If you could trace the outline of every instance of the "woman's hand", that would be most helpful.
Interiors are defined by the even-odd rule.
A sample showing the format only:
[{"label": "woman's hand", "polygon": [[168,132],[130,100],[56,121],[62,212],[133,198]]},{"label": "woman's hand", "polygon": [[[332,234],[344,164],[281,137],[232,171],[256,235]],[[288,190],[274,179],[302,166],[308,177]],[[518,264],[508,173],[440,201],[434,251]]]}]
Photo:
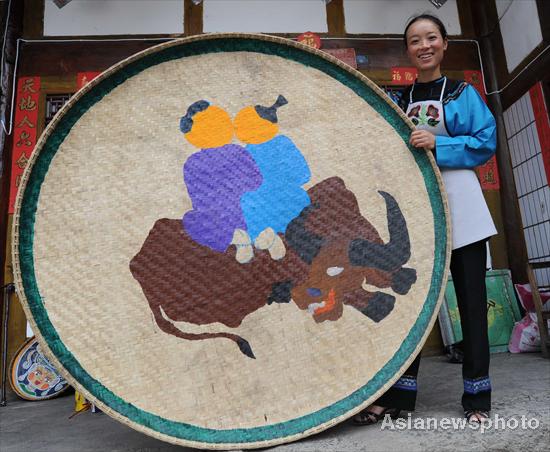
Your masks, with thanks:
[{"label": "woman's hand", "polygon": [[425,130],[416,130],[411,133],[409,143],[413,146],[419,148],[425,148],[433,151],[435,147],[435,135]]}]

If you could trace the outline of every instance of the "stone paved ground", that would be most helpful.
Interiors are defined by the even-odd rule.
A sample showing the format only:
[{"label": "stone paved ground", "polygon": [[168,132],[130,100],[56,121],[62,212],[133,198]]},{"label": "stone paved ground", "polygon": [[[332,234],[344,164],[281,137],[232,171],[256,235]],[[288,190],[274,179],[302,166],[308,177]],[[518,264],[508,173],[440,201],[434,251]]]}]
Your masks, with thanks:
[{"label": "stone paved ground", "polygon": [[[543,359],[540,354],[513,355],[504,353],[492,355],[491,372],[493,391],[493,420],[497,414],[513,427],[516,418],[520,424],[517,428],[493,429],[483,432],[470,429],[435,428],[421,430],[419,423],[426,423],[428,418],[449,418],[459,422],[462,415],[459,403],[462,387],[460,365],[447,363],[444,357],[423,358],[419,378],[420,389],[417,408],[410,421],[417,429],[398,429],[397,423],[384,429],[379,425],[367,427],[355,427],[348,421],[317,435],[301,441],[263,450],[281,452],[428,451],[479,451],[484,450],[524,452],[550,451],[550,360]],[[7,407],[0,408],[0,452],[141,451],[169,451],[190,452],[194,450],[164,443],[137,432],[102,414],[85,413],[69,420],[73,407],[73,396],[67,396],[56,399],[34,403],[11,399]],[[538,428],[522,430],[521,425],[522,415],[534,425],[538,423]],[[407,423],[409,418],[405,416],[402,422]]]}]

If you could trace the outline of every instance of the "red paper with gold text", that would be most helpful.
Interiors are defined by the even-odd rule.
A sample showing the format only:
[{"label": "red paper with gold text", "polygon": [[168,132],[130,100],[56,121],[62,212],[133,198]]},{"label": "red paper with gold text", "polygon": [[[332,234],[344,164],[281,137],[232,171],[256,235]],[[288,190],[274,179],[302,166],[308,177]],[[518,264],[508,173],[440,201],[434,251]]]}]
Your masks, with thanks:
[{"label": "red paper with gold text", "polygon": [[12,163],[11,172],[9,205],[8,212],[13,213],[18,189],[21,182],[21,178],[28,161],[34,149],[37,139],[38,104],[39,100],[40,84],[40,77],[23,77],[18,80],[17,87],[14,121]]},{"label": "red paper with gold text", "polygon": [[[494,155],[488,162],[476,168],[480,183],[483,190],[500,190],[500,182],[496,158]],[[487,101],[484,88],[481,71],[464,71],[464,79],[476,89],[484,101]]]},{"label": "red paper with gold text", "polygon": [[102,72],[79,72],[77,75],[77,88],[80,89],[100,74]]},{"label": "red paper with gold text", "polygon": [[297,41],[314,48],[316,49],[320,49],[321,47],[321,41],[320,37],[316,34],[308,31],[299,35],[296,39]]},{"label": "red paper with gold text", "polygon": [[417,77],[417,69],[413,67],[391,67],[391,78],[390,85],[408,85],[413,84]]}]

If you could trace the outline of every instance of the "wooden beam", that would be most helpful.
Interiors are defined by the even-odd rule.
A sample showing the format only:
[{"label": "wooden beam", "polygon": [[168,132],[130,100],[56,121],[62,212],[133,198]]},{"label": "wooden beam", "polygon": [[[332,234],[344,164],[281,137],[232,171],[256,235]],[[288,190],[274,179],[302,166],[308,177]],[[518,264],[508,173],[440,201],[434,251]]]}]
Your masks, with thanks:
[{"label": "wooden beam", "polygon": [[[6,363],[9,364],[17,351],[26,339],[27,320],[24,312],[17,295],[12,294],[9,309],[8,334],[8,351]],[[3,279],[5,284],[13,282],[13,268],[11,256],[11,235],[13,219],[13,215],[9,215],[8,219],[7,230],[6,253],[7,257],[3,271]]]},{"label": "wooden beam", "polygon": [[[521,217],[508,144],[506,136],[501,98],[499,93],[487,96],[489,105],[495,117],[497,126],[497,147],[496,156],[501,184],[500,191],[503,227],[506,238],[506,244],[509,263],[513,281],[517,283],[523,283],[527,281],[526,266],[528,259]],[[493,44],[492,39],[494,39],[491,25],[498,22],[494,3],[489,2],[472,3],[472,9],[475,14],[477,31],[480,43],[481,53],[485,68],[485,78],[487,89],[491,92],[496,91],[498,85],[497,66],[494,55],[498,51]]]},{"label": "wooden beam", "polygon": [[[546,50],[537,60],[531,63],[520,76],[509,85],[501,94],[503,109],[506,110],[521,97],[538,81],[550,82],[550,73],[548,69],[550,66],[550,50]],[[521,66],[516,69],[512,74],[517,74],[522,69],[535,57],[542,51],[541,46],[534,50]]]},{"label": "wooden beam", "polygon": [[195,5],[192,0],[184,0],[184,32],[186,36],[201,34],[203,33],[203,3]]},{"label": "wooden beam", "polygon": [[459,20],[461,29],[461,36],[464,38],[468,38],[472,39],[476,37],[475,34],[475,30],[472,13],[470,0],[457,0],[457,7],[459,16]]},{"label": "wooden beam", "polygon": [[335,37],[341,37],[346,36],[345,23],[345,16],[344,9],[343,0],[332,0],[326,4],[326,8],[328,31],[328,36]]},{"label": "wooden beam", "polygon": [[543,41],[547,46],[550,42],[550,3],[546,0],[537,0],[537,8],[539,15],[541,30],[543,38]]},{"label": "wooden beam", "polygon": [[40,39],[43,37],[44,23],[44,9],[45,7],[44,0],[24,0],[23,34],[24,39]]},{"label": "wooden beam", "polygon": [[102,71],[130,56],[138,52],[165,41],[161,40],[157,41],[130,41],[120,42],[99,40],[94,42],[61,42],[57,43],[51,42],[23,43],[21,47],[18,71],[18,76],[55,76],[74,75],[79,72],[94,71]]},{"label": "wooden beam", "polygon": [[42,76],[40,82],[40,91],[46,95],[53,94],[63,94],[74,93],[78,90],[76,77],[76,73],[68,75],[52,76]]},{"label": "wooden beam", "polygon": [[[135,41],[119,42],[100,41],[96,42],[23,43],[19,63],[19,76],[74,76],[77,72],[92,71],[102,71],[125,58],[139,51],[155,45],[158,41]],[[404,51],[401,40],[391,41],[367,41],[339,38],[337,39],[323,40],[323,48],[354,48],[358,55],[367,55],[368,63],[358,69],[369,73],[376,73],[372,78],[389,81],[391,66],[409,66],[410,63]],[[442,71],[450,77],[462,78],[461,72],[465,70],[479,70],[479,61],[476,47],[472,43],[458,42],[449,42],[449,52],[443,63]]]}]

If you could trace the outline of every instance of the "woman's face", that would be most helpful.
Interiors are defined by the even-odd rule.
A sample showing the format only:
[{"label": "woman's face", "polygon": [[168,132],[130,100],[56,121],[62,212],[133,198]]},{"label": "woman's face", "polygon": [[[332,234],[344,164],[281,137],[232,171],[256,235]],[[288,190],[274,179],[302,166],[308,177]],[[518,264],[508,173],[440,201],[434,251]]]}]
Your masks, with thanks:
[{"label": "woman's face", "polygon": [[413,23],[407,31],[407,54],[412,64],[421,72],[430,71],[439,68],[444,55],[444,52],[447,48],[447,39],[443,39],[441,34],[437,25],[430,20],[422,19]]}]

